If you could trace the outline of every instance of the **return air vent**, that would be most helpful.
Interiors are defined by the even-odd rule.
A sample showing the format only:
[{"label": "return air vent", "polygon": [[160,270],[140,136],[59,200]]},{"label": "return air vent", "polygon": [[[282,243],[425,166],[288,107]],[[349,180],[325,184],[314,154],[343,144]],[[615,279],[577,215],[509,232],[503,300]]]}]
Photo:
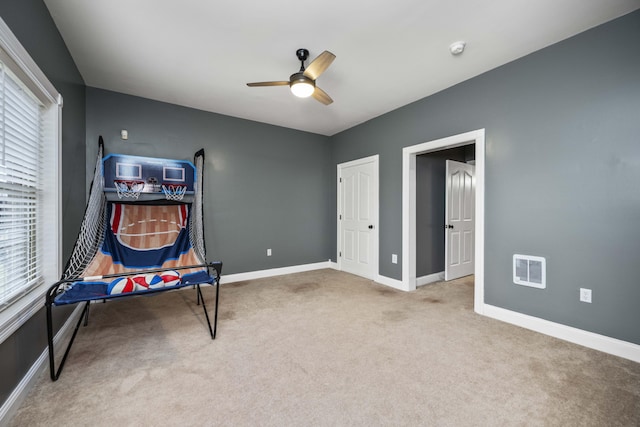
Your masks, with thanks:
[{"label": "return air vent", "polygon": [[513,257],[513,281],[515,284],[543,289],[546,288],[546,259],[542,257],[514,254]]}]

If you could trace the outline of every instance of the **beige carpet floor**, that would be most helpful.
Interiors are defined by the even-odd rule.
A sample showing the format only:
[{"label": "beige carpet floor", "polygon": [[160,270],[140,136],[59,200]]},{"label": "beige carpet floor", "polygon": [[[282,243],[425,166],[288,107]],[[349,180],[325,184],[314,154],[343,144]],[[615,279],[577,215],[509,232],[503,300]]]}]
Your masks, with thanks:
[{"label": "beige carpet floor", "polygon": [[[403,426],[640,426],[640,364],[562,341],[474,314],[473,309],[473,277],[429,285],[410,293],[393,290],[364,279],[332,270],[322,270],[221,286],[218,338],[210,340],[200,307],[195,306],[195,291],[189,290],[93,305],[89,327],[82,328],[59,381],[51,382],[46,371],[41,377],[9,424],[15,426]],[[207,286],[204,296],[212,302],[213,288]]]}]

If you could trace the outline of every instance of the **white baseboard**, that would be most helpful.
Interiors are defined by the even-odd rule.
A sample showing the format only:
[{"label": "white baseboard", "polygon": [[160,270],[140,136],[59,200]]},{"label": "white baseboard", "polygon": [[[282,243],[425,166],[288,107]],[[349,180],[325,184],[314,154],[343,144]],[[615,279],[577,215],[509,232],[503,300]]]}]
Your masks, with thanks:
[{"label": "white baseboard", "polygon": [[[405,291],[408,290],[404,288],[402,281],[394,279],[384,276],[377,274],[372,280],[377,283],[397,289]],[[329,259],[329,267],[336,270],[341,271],[339,267],[338,263],[332,262]]]},{"label": "white baseboard", "polygon": [[484,304],[483,310],[483,315],[541,333],[580,345],[634,361],[640,364],[640,345],[635,344],[557,323],[490,305]]},{"label": "white baseboard", "polygon": [[440,281],[443,281],[445,277],[445,272],[443,271],[441,272],[435,273],[417,278],[416,281],[416,286],[418,287],[426,285],[432,283]]},{"label": "white baseboard", "polygon": [[222,273],[220,283],[225,284],[248,280],[251,280],[276,276],[303,272],[328,268],[338,268],[333,266],[331,261],[324,261],[326,262],[321,262],[310,264],[261,270],[251,272],[231,274],[226,275]]},{"label": "white baseboard", "polygon": [[377,275],[375,282],[403,291],[407,291],[407,290],[404,286],[402,281],[384,276],[380,275]]},{"label": "white baseboard", "polygon": [[[48,349],[46,346],[44,350],[25,375],[0,408],[0,426],[8,424],[8,423],[22,403],[38,377],[48,366]],[[54,345],[56,345],[62,340],[67,340],[72,332],[75,324],[82,312],[84,304],[79,304],[69,317],[65,323],[60,329],[54,338]]]}]

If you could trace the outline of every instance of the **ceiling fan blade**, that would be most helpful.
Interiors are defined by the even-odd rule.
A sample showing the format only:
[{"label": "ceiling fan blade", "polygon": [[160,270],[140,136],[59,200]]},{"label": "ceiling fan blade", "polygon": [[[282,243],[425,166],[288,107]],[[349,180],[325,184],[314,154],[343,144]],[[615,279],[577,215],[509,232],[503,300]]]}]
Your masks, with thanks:
[{"label": "ceiling fan blade", "polygon": [[333,101],[331,97],[325,92],[323,90],[316,86],[316,87],[312,95],[313,98],[326,105],[330,105]]},{"label": "ceiling fan blade", "polygon": [[288,81],[272,81],[270,82],[261,82],[247,83],[247,86],[252,87],[276,86],[287,86],[291,83]]},{"label": "ceiling fan blade", "polygon": [[334,60],[336,56],[332,53],[325,50],[308,65],[303,74],[310,79],[315,80],[329,67]]}]

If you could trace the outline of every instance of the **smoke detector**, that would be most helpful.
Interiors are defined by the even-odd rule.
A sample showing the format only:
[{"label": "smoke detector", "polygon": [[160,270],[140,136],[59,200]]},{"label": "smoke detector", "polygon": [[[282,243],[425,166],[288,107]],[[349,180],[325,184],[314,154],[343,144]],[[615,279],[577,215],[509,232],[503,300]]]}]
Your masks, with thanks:
[{"label": "smoke detector", "polygon": [[466,42],[462,41],[459,41],[452,43],[449,48],[452,55],[456,56],[462,54],[465,48],[466,44]]}]

